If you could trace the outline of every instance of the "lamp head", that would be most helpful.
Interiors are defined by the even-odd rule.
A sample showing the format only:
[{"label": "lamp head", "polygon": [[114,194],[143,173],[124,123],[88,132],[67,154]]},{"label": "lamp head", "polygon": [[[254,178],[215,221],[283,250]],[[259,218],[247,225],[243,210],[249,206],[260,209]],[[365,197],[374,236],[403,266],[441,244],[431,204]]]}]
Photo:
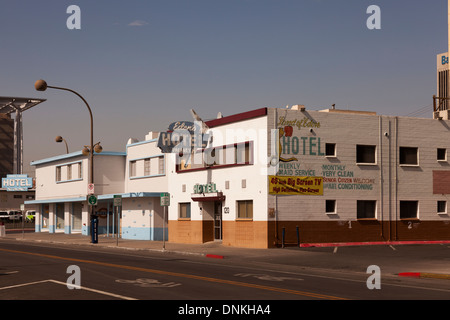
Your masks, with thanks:
[{"label": "lamp head", "polygon": [[103,149],[101,145],[99,144],[97,144],[94,148],[94,152],[97,153],[101,153]]},{"label": "lamp head", "polygon": [[46,81],[45,81],[41,79],[35,82],[35,89],[38,91],[45,91],[47,89],[47,85]]},{"label": "lamp head", "polygon": [[90,153],[90,152],[89,148],[85,147],[82,149],[82,153],[84,156],[88,156]]},{"label": "lamp head", "polygon": [[63,141],[63,138],[61,136],[57,136],[55,139],[56,142],[59,143]]}]

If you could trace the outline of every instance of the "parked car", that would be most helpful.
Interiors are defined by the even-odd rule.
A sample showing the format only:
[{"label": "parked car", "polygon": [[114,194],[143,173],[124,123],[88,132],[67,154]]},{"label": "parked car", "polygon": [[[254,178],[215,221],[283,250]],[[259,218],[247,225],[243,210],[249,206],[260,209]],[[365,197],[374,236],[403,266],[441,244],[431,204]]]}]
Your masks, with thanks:
[{"label": "parked car", "polygon": [[9,211],[9,220],[21,220],[22,216],[22,212],[20,211]]},{"label": "parked car", "polygon": [[6,211],[0,211],[0,221],[10,220],[9,219],[9,213]]},{"label": "parked car", "polygon": [[26,216],[26,221],[29,222],[34,222],[35,220],[35,211],[33,210],[28,210],[26,213],[25,218]]}]

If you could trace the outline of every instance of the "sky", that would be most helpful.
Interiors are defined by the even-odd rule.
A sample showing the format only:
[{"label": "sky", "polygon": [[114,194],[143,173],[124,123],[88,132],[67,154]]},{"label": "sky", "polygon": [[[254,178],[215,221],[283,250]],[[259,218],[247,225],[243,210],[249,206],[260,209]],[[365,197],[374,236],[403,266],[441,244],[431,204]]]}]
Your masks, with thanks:
[{"label": "sky", "polygon": [[[29,162],[65,153],[65,146],[55,142],[55,136],[62,135],[68,143],[70,152],[78,151],[90,142],[90,115],[81,99],[69,92],[49,89],[38,93],[34,88],[35,80],[44,79],[49,85],[70,88],[80,93],[90,103],[94,116],[94,139],[107,151],[125,151],[128,138],[143,140],[149,131],[165,131],[170,123],[179,120],[193,121],[189,110],[193,109],[205,120],[215,118],[220,111],[224,116],[264,107],[283,107],[300,104],[311,110],[327,109],[334,103],[338,109],[365,110],[387,115],[432,117],[432,96],[436,91],[436,55],[448,51],[447,1],[441,0],[132,0],[125,1],[109,0],[44,0],[38,1],[0,0],[0,37],[3,49],[0,54],[0,95],[48,99],[24,114],[24,167],[27,174]],[[372,16],[366,12],[370,4],[380,7],[381,29],[368,29],[366,22]],[[66,10],[71,4],[80,7],[80,29],[69,29],[66,22],[73,17]]]}]

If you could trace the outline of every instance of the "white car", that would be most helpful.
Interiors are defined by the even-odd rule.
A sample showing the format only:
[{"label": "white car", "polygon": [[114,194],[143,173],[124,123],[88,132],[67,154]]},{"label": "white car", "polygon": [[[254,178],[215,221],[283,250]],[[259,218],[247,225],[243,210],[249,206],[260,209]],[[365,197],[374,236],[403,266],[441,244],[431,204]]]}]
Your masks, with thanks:
[{"label": "white car", "polygon": [[12,220],[19,220],[21,219],[22,215],[21,211],[9,211],[9,219]]}]

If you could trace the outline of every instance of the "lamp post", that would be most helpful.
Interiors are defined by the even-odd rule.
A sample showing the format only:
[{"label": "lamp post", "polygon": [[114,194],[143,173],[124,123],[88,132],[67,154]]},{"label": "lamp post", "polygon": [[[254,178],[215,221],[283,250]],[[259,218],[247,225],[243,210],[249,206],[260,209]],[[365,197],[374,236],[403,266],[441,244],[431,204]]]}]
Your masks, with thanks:
[{"label": "lamp post", "polygon": [[[42,80],[35,81],[35,89],[38,91],[46,91],[47,88],[55,89],[59,90],[68,91],[73,93],[82,99],[88,109],[90,117],[90,145],[85,147],[83,150],[83,154],[86,155],[89,153],[90,169],[89,184],[94,184],[94,152],[101,152],[102,148],[101,149],[100,142],[94,145],[93,134],[93,118],[92,111],[89,105],[85,99],[81,95],[75,91],[67,88],[51,86],[47,85],[46,81]],[[95,216],[94,215],[94,209],[92,205],[90,209],[91,226],[93,225]],[[97,241],[92,241],[95,243]]]},{"label": "lamp post", "polygon": [[69,151],[67,141],[61,136],[57,136],[55,139],[56,142],[59,143],[63,142],[64,141],[66,148],[66,152],[68,155]]}]

